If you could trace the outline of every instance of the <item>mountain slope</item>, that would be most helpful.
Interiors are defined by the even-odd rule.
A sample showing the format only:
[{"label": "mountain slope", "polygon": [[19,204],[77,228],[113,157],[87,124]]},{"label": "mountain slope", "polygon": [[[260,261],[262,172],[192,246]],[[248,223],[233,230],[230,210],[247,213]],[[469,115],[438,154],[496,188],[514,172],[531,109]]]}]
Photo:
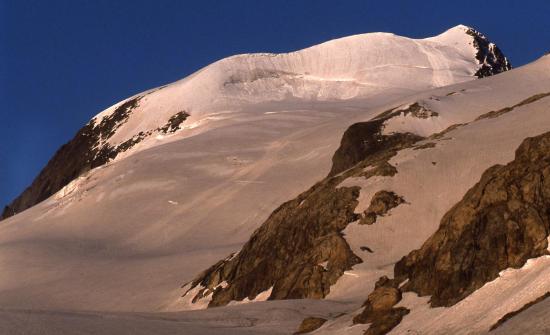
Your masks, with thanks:
[{"label": "mountain slope", "polygon": [[[85,333],[102,332],[215,333],[287,333],[298,329],[299,318],[307,321],[301,325],[317,334],[486,334],[492,327],[496,333],[518,333],[533,319],[544,334],[549,274],[549,211],[550,55],[525,66],[485,78],[510,67],[496,48],[468,28],[459,26],[437,37],[417,41],[386,34],[361,35],[310,48],[330,51],[331,45],[362,45],[363,41],[393,41],[381,49],[398,53],[400,47],[416,56],[407,65],[379,64],[385,71],[375,86],[362,86],[368,79],[351,64],[366,64],[352,57],[320,65],[300,51],[297,56],[247,55],[222,60],[177,83],[132,97],[99,114],[91,121],[89,142],[76,140],[60,158],[74,156],[81,144],[99,150],[84,160],[72,160],[73,180],[42,202],[2,222],[0,226],[0,306],[0,324],[9,332],[28,320],[39,333],[72,332],[73,326]],[[317,71],[314,79],[281,73],[289,69],[305,71],[294,58],[306,57],[308,71]],[[92,163],[105,148],[126,148],[83,170],[73,167]],[[185,91],[208,82],[206,93],[194,96]],[[412,72],[418,81],[404,75],[401,87],[392,77]],[[355,78],[343,83],[338,74]],[[441,72],[443,61],[454,65]],[[456,49],[455,42],[473,48]],[[466,68],[461,55],[469,55]],[[273,57],[276,65],[264,65]],[[374,51],[365,58],[377,59]]]},{"label": "mountain slope", "polygon": [[[368,334],[394,327],[397,334],[413,331],[432,334],[483,332],[488,330],[498,319],[542,295],[550,288],[545,282],[548,239],[546,185],[537,186],[547,168],[548,151],[545,147],[550,129],[550,57],[544,57],[534,63],[498,76],[409,97],[407,103],[391,105],[370,120],[355,124],[347,130],[333,159],[333,173],[294,200],[282,205],[254,234],[238,253],[206,270],[186,287],[184,300],[197,302],[206,301],[211,306],[225,305],[233,300],[304,298],[320,298],[353,301],[373,290],[373,299],[384,289],[399,297],[381,310],[367,307],[378,304],[376,300],[367,300],[364,310],[327,322],[318,332],[353,332],[355,323],[367,323]],[[517,147],[516,161],[506,167],[490,166],[512,162]],[[511,212],[502,208],[507,193]],[[429,298],[432,307],[446,306],[432,311],[425,303]],[[398,316],[397,308],[405,308],[408,312]],[[324,245],[336,236],[340,242]],[[472,213],[472,203],[482,207]],[[501,226],[502,220],[510,220],[508,227]],[[384,278],[393,276],[395,263],[395,282]],[[481,178],[479,186],[466,193]],[[299,242],[306,238],[312,239],[305,244]],[[428,298],[415,298],[416,293]]]},{"label": "mountain slope", "polygon": [[209,128],[208,123],[232,117],[231,113],[251,104],[272,101],[327,101],[371,97],[391,91],[406,93],[471,80],[473,76],[482,77],[510,70],[510,64],[497,47],[472,28],[458,26],[432,38],[416,40],[385,33],[362,34],[338,39],[288,54],[249,54],[230,57],[219,61],[175,83],[138,94],[107,109],[96,116],[75,135],[74,139],[59,149],[30,187],[3,210],[2,218],[9,217],[46,199],[83,173],[110,161],[162,143],[179,130],[183,130],[176,138],[191,136]]}]

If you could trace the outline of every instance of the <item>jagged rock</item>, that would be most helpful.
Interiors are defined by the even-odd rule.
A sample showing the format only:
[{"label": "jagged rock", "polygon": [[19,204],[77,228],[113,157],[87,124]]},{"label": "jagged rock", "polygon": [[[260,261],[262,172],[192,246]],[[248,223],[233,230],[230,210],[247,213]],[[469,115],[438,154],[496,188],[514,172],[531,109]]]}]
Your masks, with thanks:
[{"label": "jagged rock", "polygon": [[[361,261],[350,249],[340,232],[351,222],[358,218],[354,212],[359,194],[359,187],[337,187],[342,177],[329,179],[316,185],[296,198],[284,204],[274,211],[265,223],[255,232],[236,257],[215,265],[202,274],[192,284],[192,288],[200,284],[214,292],[209,306],[225,305],[232,300],[254,299],[258,294],[272,288],[270,299],[314,298],[323,298],[329,291],[330,286],[347,270]],[[226,288],[216,289],[223,280],[230,284]],[[318,265],[327,261],[327,268]]]},{"label": "jagged rock", "polygon": [[425,106],[417,102],[416,102],[404,109],[395,111],[391,116],[395,116],[396,113],[406,115],[404,116],[410,115],[417,118],[426,119],[432,117],[436,117],[440,115],[436,112],[429,109]]},{"label": "jagged rock", "polygon": [[327,320],[323,318],[313,317],[309,317],[304,319],[299,327],[298,331],[294,333],[295,335],[300,334],[305,334],[313,331],[321,327]]},{"label": "jagged rock", "polygon": [[393,192],[382,190],[375,193],[368,208],[364,211],[364,215],[359,222],[359,224],[367,224],[369,225],[375,223],[378,216],[383,216],[387,214],[390,210],[405,202],[404,199]]},{"label": "jagged rock", "polygon": [[489,41],[483,34],[471,28],[466,31],[468,35],[472,36],[474,40],[473,42],[476,49],[477,49],[476,58],[479,61],[480,67],[475,74],[478,78],[481,78],[497,74],[511,69],[512,67],[509,61],[497,46]]},{"label": "jagged rock", "polygon": [[402,289],[409,291],[413,291],[422,296],[431,295],[431,306],[448,306],[453,305],[498,276],[499,272],[505,269],[522,267],[528,259],[541,256],[549,253],[547,239],[550,229],[550,132],[539,136],[525,139],[516,151],[514,160],[505,166],[495,165],[484,172],[479,182],[467,192],[463,199],[444,215],[438,230],[419,249],[412,252],[397,263],[395,267],[395,277],[400,281],[409,279]]},{"label": "jagged rock", "polygon": [[59,149],[38,176],[28,188],[10,204],[4,208],[1,219],[14,215],[46,199],[58,191],[80,175],[92,169],[103,165],[115,158],[119,154],[128,150],[152,134],[155,130],[164,133],[172,133],[180,129],[180,125],[190,116],[184,111],[177,113],[170,118],[165,126],[152,130],[142,131],[117,146],[113,146],[106,142],[128,119],[133,109],[137,107],[143,96],[137,96],[121,104],[111,114],[106,116],[97,124],[95,118],[77,132],[74,138]]},{"label": "jagged rock", "polygon": [[364,308],[362,312],[354,317],[353,324],[370,324],[369,328],[365,331],[365,335],[381,335],[386,334],[399,324],[404,316],[410,312],[407,308],[401,307],[394,307],[402,298],[402,293],[398,286],[398,282],[383,276],[376,282],[374,290],[368,297],[364,304]]},{"label": "jagged rock", "polygon": [[397,169],[393,166],[386,161],[388,160],[381,160],[379,164],[373,166],[369,166],[368,170],[361,173],[360,175],[365,178],[367,179],[376,176],[393,176],[397,173]]},{"label": "jagged rock", "polygon": [[350,126],[344,133],[339,147],[332,158],[332,167],[329,176],[334,176],[352,167],[358,163],[369,158],[372,155],[392,148],[403,147],[407,146],[422,139],[422,137],[411,133],[397,133],[386,135],[382,134],[384,122],[402,113],[419,113],[419,105],[416,103],[405,109],[397,111],[394,109],[389,110],[379,115],[370,121],[357,123]]},{"label": "jagged rock", "polygon": [[181,129],[180,126],[190,115],[186,112],[185,111],[181,111],[172,116],[168,121],[167,124],[162,127],[159,127],[157,130],[162,132],[166,134],[167,133],[173,133],[178,130]]},{"label": "jagged rock", "polygon": [[550,96],[550,92],[546,92],[548,93],[542,93],[534,95],[510,107],[506,107],[496,111],[491,111],[487,113],[481,115],[475,120],[480,120],[488,118],[494,118],[502,115],[512,111],[516,108],[525,105],[535,102],[546,97]]},{"label": "jagged rock", "polygon": [[59,149],[28,188],[10,204],[6,206],[2,214],[2,219],[6,218],[24,210],[46,199],[83,173],[89,170],[102,165],[117,156],[117,151],[107,144],[101,146],[97,144],[108,139],[128,118],[132,110],[137,107],[141,97],[138,96],[125,102],[116,108],[111,115],[104,117],[98,125],[94,118],[76,133],[74,138]]}]

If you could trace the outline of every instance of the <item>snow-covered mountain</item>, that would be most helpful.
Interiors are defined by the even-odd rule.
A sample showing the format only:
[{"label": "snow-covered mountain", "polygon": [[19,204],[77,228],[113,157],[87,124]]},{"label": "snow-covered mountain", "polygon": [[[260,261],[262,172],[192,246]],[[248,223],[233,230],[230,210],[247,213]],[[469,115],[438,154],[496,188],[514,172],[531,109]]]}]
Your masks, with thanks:
[{"label": "snow-covered mountain", "polygon": [[115,159],[125,157],[138,151],[174,140],[195,135],[236,117],[236,113],[260,103],[275,102],[295,103],[322,102],[372,98],[379,95],[402,95],[494,74],[510,69],[510,64],[497,47],[472,28],[460,25],[435,37],[417,40],[386,33],[373,33],[352,36],[334,40],[299,51],[283,54],[245,54],[222,59],[177,82],[141,93],[120,102],[100,113],[76,134],[75,138],[60,149],[30,187],[3,211],[3,217],[11,216],[47,198],[83,173]]},{"label": "snow-covered mountain", "polygon": [[505,316],[546,295],[550,288],[548,277],[548,239],[550,228],[548,210],[550,185],[545,180],[550,167],[550,57],[546,56],[534,63],[494,77],[424,92],[376,109],[362,122],[355,123],[347,129],[333,158],[333,167],[329,176],[292,200],[281,205],[252,236],[240,251],[212,266],[185,287],[187,301],[218,306],[242,300],[269,299],[324,298],[337,301],[357,301],[358,309],[326,322],[318,333],[357,333],[366,329],[368,334],[379,334],[382,328],[397,334],[477,334],[487,331]]},{"label": "snow-covered mountain", "polygon": [[[416,40],[381,33],[353,36],[285,55],[243,55],[222,60],[176,83],[126,99],[96,116],[49,164],[27,194],[50,184],[46,200],[0,223],[0,307],[0,332],[27,326],[28,332],[69,333],[76,328],[85,332],[224,334],[289,334],[299,329],[317,334],[483,334],[493,327],[496,334],[519,334],[527,321],[533,334],[543,334],[548,324],[543,311],[550,288],[548,269],[550,138],[550,55],[513,71],[499,50],[471,28],[458,26],[436,37]],[[16,212],[42,199],[24,196],[7,210]]]}]

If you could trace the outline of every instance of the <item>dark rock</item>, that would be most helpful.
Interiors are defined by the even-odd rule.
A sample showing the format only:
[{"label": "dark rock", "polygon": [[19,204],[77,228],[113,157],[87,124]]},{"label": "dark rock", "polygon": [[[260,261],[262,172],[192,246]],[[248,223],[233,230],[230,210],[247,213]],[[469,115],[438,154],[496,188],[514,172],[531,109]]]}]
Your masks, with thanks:
[{"label": "dark rock", "polygon": [[362,246],[361,245],[360,250],[364,251],[368,251],[369,253],[373,253],[373,250],[370,248],[366,246]]},{"label": "dark rock", "polygon": [[406,307],[393,307],[402,300],[402,293],[398,286],[398,282],[383,276],[376,282],[374,290],[368,297],[364,304],[364,308],[361,313],[354,317],[353,324],[365,324],[369,323],[370,325],[365,334],[372,335],[383,335],[389,332],[399,324],[404,316],[410,312]]},{"label": "dark rock", "polygon": [[11,203],[6,206],[2,214],[2,219],[6,218],[24,210],[48,198],[80,175],[96,167],[103,165],[117,155],[117,151],[107,144],[101,146],[97,145],[112,136],[119,127],[126,122],[131,112],[138,104],[141,97],[136,97],[123,103],[115,109],[111,115],[104,117],[100,123],[96,125],[96,120],[92,119],[89,123],[79,130],[73,139],[61,147],[54,155],[29,187]]},{"label": "dark rock", "polygon": [[[367,179],[372,177],[375,176],[393,176],[397,173],[397,169],[393,166],[386,161],[388,160],[381,160],[379,164],[372,166],[371,165],[367,171],[364,171],[359,175]],[[391,152],[388,153],[391,155]]]},{"label": "dark rock", "polygon": [[166,134],[167,133],[173,133],[178,130],[181,129],[180,126],[190,115],[186,112],[185,111],[181,111],[172,116],[168,121],[167,124],[162,127],[159,127],[157,130]]},{"label": "dark rock", "polygon": [[394,117],[395,113],[406,115],[404,116],[410,115],[417,118],[425,119],[440,116],[437,112],[429,110],[428,108],[422,105],[417,102],[415,102],[405,109],[396,111],[395,111],[393,115]]},{"label": "dark rock", "polygon": [[384,122],[402,113],[407,114],[418,115],[423,118],[427,111],[417,103],[416,103],[403,110],[395,111],[392,109],[381,114],[372,120],[351,125],[345,132],[343,136],[339,147],[333,156],[332,161],[332,167],[329,176],[334,176],[354,166],[358,163],[364,160],[368,160],[371,155],[393,148],[399,150],[398,146],[404,147],[420,140],[422,137],[409,133],[396,133],[383,136],[382,131]]},{"label": "dark rock", "polygon": [[550,231],[550,132],[539,136],[525,139],[516,151],[515,159],[505,166],[495,165],[483,173],[480,181],[467,192],[463,199],[447,212],[442,219],[439,229],[426,241],[420,249],[412,252],[397,263],[395,267],[395,278],[402,280],[409,279],[402,289],[415,292],[422,296],[431,295],[431,306],[451,306],[498,276],[499,272],[505,269],[522,267],[528,259],[548,254],[547,238]]},{"label": "dark rock", "polygon": [[[96,125],[96,119],[92,119],[89,123],[79,130],[73,139],[59,149],[28,188],[10,204],[4,208],[1,219],[14,215],[48,198],[70,182],[82,174],[92,169],[103,165],[115,158],[119,153],[124,152],[136,145],[152,134],[153,130],[143,131],[115,147],[104,142],[115,134],[116,130],[127,121],[133,109],[137,107],[143,96],[138,96],[123,103],[119,106],[109,115],[102,118],[100,123]],[[184,110],[172,116],[165,126],[157,128],[156,131],[167,133],[172,133],[180,129],[180,125],[190,116]]]},{"label": "dark rock", "polygon": [[375,223],[378,216],[383,216],[387,214],[390,210],[405,202],[404,199],[393,192],[382,190],[375,193],[367,210],[364,211],[364,215],[359,222],[359,224],[367,224],[369,225]]},{"label": "dark rock", "polygon": [[321,327],[327,320],[323,318],[313,317],[309,317],[305,319],[304,319],[299,327],[298,331],[294,333],[295,335],[300,334],[305,334],[313,331]]},{"label": "dark rock", "polygon": [[[328,294],[331,285],[347,270],[362,261],[351,250],[341,235],[341,231],[351,222],[358,218],[354,212],[359,194],[359,187],[336,187],[342,178],[331,178],[316,185],[293,200],[285,203],[272,213],[268,219],[252,236],[236,257],[229,260],[220,262],[203,273],[192,284],[192,288],[200,284],[214,292],[209,307],[224,305],[233,300],[254,299],[258,294],[273,287],[270,299],[322,298]],[[224,288],[214,290],[223,281],[230,283]],[[327,261],[326,269],[319,264]]]},{"label": "dark rock", "polygon": [[490,118],[494,118],[502,115],[512,111],[516,108],[522,106],[535,102],[543,98],[550,96],[550,92],[548,93],[542,93],[534,95],[510,107],[506,107],[496,111],[492,111],[481,115],[477,118],[476,117],[476,121],[479,120]]},{"label": "dark rock", "polygon": [[477,49],[476,58],[481,65],[475,74],[476,77],[481,78],[486,77],[510,70],[512,67],[509,61],[497,46],[489,41],[486,37],[474,29],[470,28],[465,32],[469,35],[473,37],[473,41],[474,47]]},{"label": "dark rock", "polygon": [[415,146],[413,150],[420,150],[425,149],[432,148],[436,146],[436,143],[432,142],[429,142],[424,144],[416,146]]}]

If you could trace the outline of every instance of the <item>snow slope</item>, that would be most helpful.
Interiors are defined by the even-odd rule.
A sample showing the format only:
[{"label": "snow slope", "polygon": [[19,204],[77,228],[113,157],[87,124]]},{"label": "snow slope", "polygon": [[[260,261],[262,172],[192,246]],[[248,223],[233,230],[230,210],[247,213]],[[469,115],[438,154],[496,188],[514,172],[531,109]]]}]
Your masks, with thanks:
[{"label": "snow slope", "polygon": [[122,159],[140,151],[172,141],[194,136],[229,122],[238,122],[243,112],[257,116],[262,110],[254,105],[278,102],[291,105],[293,110],[302,104],[373,99],[378,96],[402,96],[423,90],[459,82],[470,81],[477,77],[492,75],[510,69],[510,64],[500,51],[482,35],[471,28],[459,25],[433,38],[412,39],[387,33],[372,33],[352,36],[334,40],[299,51],[283,54],[245,54],[222,59],[177,82],[137,94],[106,109],[85,125],[65,147],[60,148],[29,187],[3,210],[2,219],[14,215],[46,199],[84,171],[103,165],[109,161]]},{"label": "snow slope", "polygon": [[[359,35],[332,41],[294,53],[279,55],[264,54],[236,56],[221,60],[176,83],[144,93],[139,105],[108,141],[117,145],[141,131],[156,129],[182,109],[191,115],[181,130],[169,136],[151,136],[114,161],[86,173],[47,200],[0,223],[0,307],[0,325],[13,324],[30,313],[39,327],[51,320],[62,323],[74,313],[52,312],[43,320],[27,310],[101,311],[101,317],[110,318],[108,311],[151,312],[187,309],[180,286],[220,259],[237,250],[277,206],[298,194],[328,174],[331,158],[345,130],[352,124],[369,119],[388,109],[418,102],[438,115],[420,119],[402,115],[387,121],[385,132],[408,131],[425,136],[457,123],[468,122],[489,111],[511,106],[535,94],[550,91],[550,57],[545,57],[534,63],[494,77],[472,81],[479,66],[467,28],[460,25],[434,38],[414,40],[383,33]],[[549,129],[548,98],[496,119],[472,124],[453,133],[452,140],[442,141],[433,149],[402,152],[393,159],[400,167],[395,179],[346,180],[362,188],[359,209],[365,209],[375,189],[394,187],[411,205],[398,207],[378,225],[366,227],[349,226],[345,235],[354,252],[366,260],[340,279],[327,298],[337,304],[346,303],[345,312],[357,311],[379,275],[390,273],[392,263],[423,242],[436,228],[441,215],[474,184],[485,167],[510,160],[514,149],[523,138]],[[323,329],[356,332],[363,326],[349,328],[349,322],[325,311],[323,315],[331,319]],[[359,247],[367,243],[376,254],[364,256]],[[116,105],[95,116],[98,121],[112,113]],[[246,308],[247,304],[221,308],[217,313],[232,313],[227,308]],[[268,325],[274,332],[279,331],[275,323]],[[167,314],[155,314],[154,318],[164,319]],[[296,309],[301,303],[289,302]]]},{"label": "snow slope", "polygon": [[[474,80],[473,74],[478,66],[472,39],[465,26],[458,26],[433,39],[415,40],[384,33],[364,34],[336,40],[293,53],[277,55],[259,54],[235,56],[219,61],[176,83],[140,94],[141,99],[126,121],[113,127],[114,133],[107,141],[117,144],[140,132],[158,128],[175,113],[185,110],[191,115],[177,132],[160,136],[154,133],[109,164],[85,173],[44,202],[0,224],[0,263],[5,272],[0,278],[0,305],[8,307],[147,311],[163,309],[177,300],[179,286],[217,258],[236,250],[279,204],[293,197],[326,174],[330,168],[330,160],[344,130],[352,123],[375,113],[374,107],[402,96],[440,84]],[[96,116],[97,125],[123,101]]]},{"label": "snow slope", "polygon": [[[231,117],[231,113],[240,110],[242,106],[254,103],[274,101],[330,101],[370,97],[392,89],[412,93],[417,91],[471,80],[480,66],[473,37],[467,33],[471,28],[459,25],[435,37],[423,39],[412,39],[388,33],[370,33],[351,36],[333,40],[298,51],[284,54],[246,54],[229,57],[216,62],[177,82],[140,94],[146,94],[127,122],[118,129],[108,142],[113,145],[124,142],[141,131],[153,130],[162,125],[173,115],[183,110],[192,115],[184,129],[197,129],[190,133],[195,133],[206,124]],[[116,104],[95,116],[97,121],[110,114],[120,104]],[[149,147],[159,143],[153,139],[140,143],[140,147]]]},{"label": "snow slope", "polygon": [[[508,106],[512,106],[536,94],[550,93],[550,57],[543,57],[534,63],[501,75],[462,85],[455,85],[431,92],[433,99],[421,100],[431,110],[439,113],[438,120],[420,119],[411,122],[401,115],[394,120],[402,129],[424,135],[438,132],[454,124],[469,123],[445,134],[442,139],[425,141],[420,143],[434,142],[435,146],[420,150],[406,149],[390,160],[390,164],[397,167],[398,173],[392,177],[357,178],[346,180],[341,186],[361,186],[361,194],[356,212],[361,212],[367,208],[373,195],[380,190],[390,190],[403,197],[407,203],[394,209],[371,226],[350,224],[343,233],[356,254],[361,256],[364,263],[355,266],[332,287],[328,299],[348,301],[366,299],[365,293],[373,290],[375,281],[382,275],[393,276],[393,265],[404,255],[420,246],[438,227],[442,216],[475,184],[486,169],[495,164],[505,164],[513,159],[515,150],[524,138],[550,131],[550,96],[518,107],[500,116],[474,121],[479,115]],[[412,310],[390,334],[480,334],[485,332],[503,316],[522,307],[550,290],[550,285],[547,280],[548,256],[528,261],[523,269],[502,271],[501,277],[487,284],[453,307],[432,309],[428,304],[429,297],[418,298],[412,293],[406,293],[400,305]],[[350,318],[335,320],[333,325],[329,323],[319,333],[338,331],[353,334],[362,326],[352,326]],[[366,245],[375,253],[367,253],[359,248]],[[392,124],[390,129],[397,130],[397,126]]]}]

